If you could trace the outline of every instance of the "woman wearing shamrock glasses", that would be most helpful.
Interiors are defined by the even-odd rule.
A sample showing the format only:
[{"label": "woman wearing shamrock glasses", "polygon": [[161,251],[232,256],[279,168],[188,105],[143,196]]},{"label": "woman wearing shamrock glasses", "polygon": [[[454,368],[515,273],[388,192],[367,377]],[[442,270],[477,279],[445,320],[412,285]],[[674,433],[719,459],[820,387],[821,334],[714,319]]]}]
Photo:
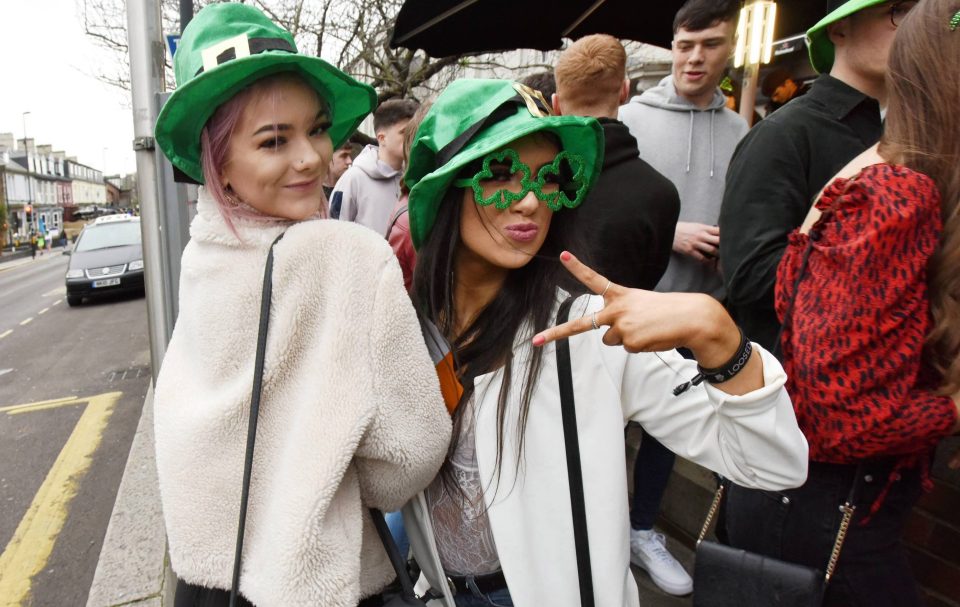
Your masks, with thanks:
[{"label": "woman wearing shamrock glasses", "polygon": [[162,109],[155,131],[158,144],[175,166],[203,185],[182,262],[179,316],[158,377],[154,396],[157,468],[172,567],[178,577],[176,607],[227,605],[234,564],[265,264],[272,250],[272,287],[263,374],[238,589],[242,605],[351,607],[381,590],[395,577],[366,507],[396,510],[435,476],[448,445],[450,423],[416,317],[403,286],[399,267],[385,240],[367,229],[343,222],[315,221],[325,214],[322,181],[332,153],[368,114],[376,98],[374,92],[318,58],[297,54],[292,37],[253,7],[237,3],[218,3],[201,10],[186,29],[175,57],[178,87]]},{"label": "woman wearing shamrock glasses", "polygon": [[[776,360],[757,346],[752,349],[719,304],[706,296],[637,292],[608,283],[564,251],[575,229],[565,209],[582,203],[602,164],[602,130],[592,118],[545,116],[543,101],[519,84],[492,80],[459,80],[438,96],[416,133],[405,179],[410,186],[409,213],[411,234],[418,253],[413,296],[419,312],[433,322],[451,345],[463,393],[454,410],[454,438],[440,476],[404,510],[413,550],[434,594],[445,605],[579,606],[578,573],[565,460],[554,338],[579,333],[569,339],[596,605],[607,607],[638,605],[638,591],[629,567],[627,491],[622,436],[625,421],[634,420],[679,454],[755,488],[796,487],[805,479],[807,449],[783,386],[786,377]],[[551,329],[566,294],[557,288],[569,275],[557,257],[596,295],[575,300],[569,324]],[[712,376],[674,395],[675,388],[698,375],[697,362],[684,360],[673,348],[690,347],[703,367],[722,368],[724,383]],[[592,329],[609,324],[606,334]]]}]

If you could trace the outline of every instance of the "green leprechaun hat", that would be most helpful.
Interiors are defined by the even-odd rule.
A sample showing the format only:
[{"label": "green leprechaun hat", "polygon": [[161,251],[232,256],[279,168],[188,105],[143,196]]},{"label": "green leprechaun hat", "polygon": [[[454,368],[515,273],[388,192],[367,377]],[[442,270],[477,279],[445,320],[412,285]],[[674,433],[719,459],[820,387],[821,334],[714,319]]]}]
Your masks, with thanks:
[{"label": "green leprechaun hat", "polygon": [[320,58],[299,54],[292,36],[253,6],[229,2],[209,5],[200,11],[184,30],[174,58],[177,87],[162,108],[155,127],[155,138],[160,148],[175,166],[197,182],[204,183],[200,155],[201,130],[216,109],[250,84],[264,77],[281,72],[296,72],[317,91],[329,108],[332,125],[328,131],[335,150],[351,135],[376,104],[376,94],[372,88],[356,81]]},{"label": "green leprechaun hat", "polygon": [[[890,0],[850,0],[841,4],[806,32],[806,40],[811,64],[818,73],[827,73],[832,69],[835,53],[834,45],[830,40],[827,30],[828,26],[852,15],[866,8],[888,2]],[[831,4],[836,6],[836,0]]]},{"label": "green leprechaun hat", "polygon": [[429,235],[446,192],[460,172],[469,165],[515,140],[539,131],[547,131],[558,137],[563,151],[576,158],[581,170],[579,181],[584,193],[592,187],[602,167],[604,153],[604,136],[600,124],[593,118],[573,116],[554,116],[540,94],[525,86],[511,81],[486,79],[461,79],[453,82],[437,97],[418,129],[412,144],[404,180],[410,191],[408,205],[410,230],[413,244],[418,248]]}]

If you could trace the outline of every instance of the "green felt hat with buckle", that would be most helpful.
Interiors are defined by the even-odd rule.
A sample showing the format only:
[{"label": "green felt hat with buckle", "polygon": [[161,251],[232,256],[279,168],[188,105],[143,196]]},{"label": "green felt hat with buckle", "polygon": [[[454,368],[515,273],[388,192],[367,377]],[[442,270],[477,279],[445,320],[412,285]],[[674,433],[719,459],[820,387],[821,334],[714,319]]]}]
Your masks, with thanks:
[{"label": "green felt hat with buckle", "polygon": [[376,93],[372,88],[356,81],[320,58],[299,54],[292,36],[257,9],[245,4],[227,2],[209,5],[200,11],[184,30],[174,58],[177,87],[162,108],[155,127],[155,138],[160,148],[173,164],[191,178],[203,184],[200,154],[200,141],[202,128],[217,108],[250,84],[266,76],[285,71],[296,72],[317,91],[329,109],[332,125],[328,131],[335,149],[349,137],[376,104]]},{"label": "green felt hat with buckle", "polygon": [[828,73],[832,68],[835,50],[827,31],[828,26],[869,7],[889,2],[891,0],[849,0],[835,9],[807,31],[806,38],[810,61],[814,69],[819,73]]},{"label": "green felt hat with buckle", "polygon": [[[493,204],[493,199],[482,199],[479,182],[492,161],[519,164],[515,152],[503,149],[511,142],[533,133],[547,130],[559,139],[562,149],[558,159],[573,167],[563,191],[545,194],[543,186],[544,174],[552,171],[545,166],[535,177],[524,164],[519,166],[525,171],[523,191],[533,191],[553,209],[576,206],[595,182],[603,163],[604,136],[600,124],[593,118],[551,115],[548,105],[540,94],[523,85],[506,80],[460,79],[450,84],[436,99],[421,123],[412,144],[404,181],[410,189],[408,208],[410,229],[413,245],[418,248],[428,236],[437,216],[438,209],[449,187],[470,187],[464,182],[472,180],[478,204]],[[497,208],[505,208],[517,197],[505,192],[497,194]],[[462,179],[461,171],[479,163],[482,168],[472,179]]]}]

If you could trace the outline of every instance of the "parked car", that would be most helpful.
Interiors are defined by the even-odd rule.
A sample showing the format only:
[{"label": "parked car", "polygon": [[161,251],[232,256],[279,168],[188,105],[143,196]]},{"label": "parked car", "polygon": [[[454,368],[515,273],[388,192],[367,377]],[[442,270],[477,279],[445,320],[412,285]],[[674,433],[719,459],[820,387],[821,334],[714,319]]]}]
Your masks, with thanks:
[{"label": "parked car", "polygon": [[144,286],[140,218],[123,215],[113,215],[98,218],[84,227],[75,243],[68,266],[65,278],[66,283],[67,303],[71,306],[78,306],[85,299],[109,293],[128,292],[144,293]]}]

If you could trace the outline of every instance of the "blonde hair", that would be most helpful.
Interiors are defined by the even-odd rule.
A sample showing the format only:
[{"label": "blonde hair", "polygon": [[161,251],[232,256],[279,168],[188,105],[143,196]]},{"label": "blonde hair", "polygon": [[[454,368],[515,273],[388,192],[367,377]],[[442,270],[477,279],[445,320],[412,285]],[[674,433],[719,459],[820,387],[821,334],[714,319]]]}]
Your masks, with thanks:
[{"label": "blonde hair", "polygon": [[619,102],[619,97],[626,70],[626,53],[621,43],[612,36],[604,34],[596,34],[580,38],[562,53],[555,68],[557,92],[562,102],[577,108],[592,108],[605,107]]}]

